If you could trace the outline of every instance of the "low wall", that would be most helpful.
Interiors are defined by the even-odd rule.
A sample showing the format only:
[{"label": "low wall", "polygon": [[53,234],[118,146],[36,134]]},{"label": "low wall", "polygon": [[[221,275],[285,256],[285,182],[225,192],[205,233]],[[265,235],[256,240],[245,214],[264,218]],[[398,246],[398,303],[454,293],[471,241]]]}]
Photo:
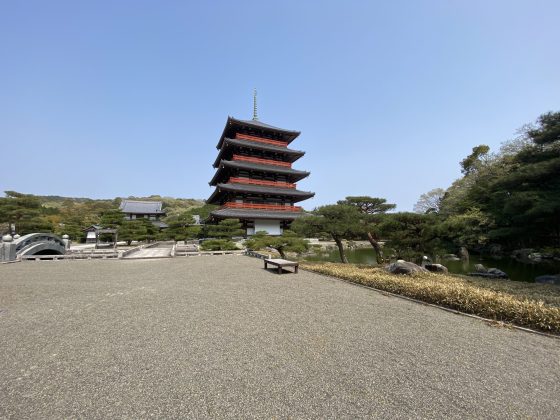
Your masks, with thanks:
[{"label": "low wall", "polygon": [[255,251],[247,250],[246,250],[244,254],[245,255],[256,258],[263,259],[263,260],[266,259],[270,258],[270,255],[268,254],[263,254]]}]

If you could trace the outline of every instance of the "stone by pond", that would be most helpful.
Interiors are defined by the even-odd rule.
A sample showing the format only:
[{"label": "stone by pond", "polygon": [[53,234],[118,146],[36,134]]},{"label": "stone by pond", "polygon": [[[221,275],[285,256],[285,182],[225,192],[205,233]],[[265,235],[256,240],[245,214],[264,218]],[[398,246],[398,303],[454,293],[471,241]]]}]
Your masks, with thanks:
[{"label": "stone by pond", "polygon": [[[476,271],[475,264],[482,264],[487,267],[494,267],[506,273],[511,280],[529,282],[534,282],[536,277],[546,275],[554,275],[560,273],[560,263],[556,261],[551,261],[546,263],[534,264],[526,264],[509,257],[505,257],[500,259],[487,258],[471,254],[468,263],[464,263],[461,261],[442,261],[442,264],[447,267],[450,273],[461,274],[465,274]],[[346,250],[346,254],[350,263],[376,265],[376,258],[374,249],[364,248]],[[313,261],[323,261],[340,262],[338,251],[332,251],[324,254],[306,257],[306,260]]]}]

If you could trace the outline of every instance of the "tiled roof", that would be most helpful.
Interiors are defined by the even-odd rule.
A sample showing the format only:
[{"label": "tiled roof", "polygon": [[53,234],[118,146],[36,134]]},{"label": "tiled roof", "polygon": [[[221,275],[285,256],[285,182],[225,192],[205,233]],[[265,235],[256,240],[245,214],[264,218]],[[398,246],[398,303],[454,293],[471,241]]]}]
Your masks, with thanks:
[{"label": "tiled roof", "polygon": [[[222,160],[219,165],[228,168],[233,168],[237,169],[261,172],[284,174],[288,176],[295,181],[301,180],[310,174],[309,172],[297,170],[280,166],[259,164],[242,161],[232,161]],[[210,185],[215,185],[219,177],[220,167],[210,182]]]},{"label": "tiled roof", "polygon": [[285,129],[277,127],[264,123],[259,120],[240,120],[233,117],[227,118],[233,122],[240,123],[258,128],[292,134],[296,136],[300,134],[300,132],[293,130]]},{"label": "tiled roof", "polygon": [[210,203],[220,194],[220,190],[247,193],[251,193],[284,196],[294,197],[296,201],[304,200],[312,197],[316,194],[309,192],[288,188],[282,188],[267,186],[245,184],[229,183],[227,184],[218,184],[216,189],[207,201]]},{"label": "tiled roof", "polygon": [[228,117],[224,130],[220,138],[217,148],[220,149],[225,136],[233,135],[236,131],[235,127],[243,129],[243,127],[258,131],[269,132],[273,132],[277,135],[281,136],[283,140],[289,143],[299,136],[301,132],[276,127],[257,120],[242,120],[231,117]]},{"label": "tiled roof", "polygon": [[293,220],[306,214],[303,212],[285,212],[258,210],[234,209],[219,209],[210,213],[211,216],[219,219],[222,218],[256,219],[266,219],[289,220]]},{"label": "tiled roof", "polygon": [[134,214],[163,214],[162,207],[162,201],[146,201],[126,200],[122,200],[120,205],[120,209],[123,213]]},{"label": "tiled roof", "polygon": [[[273,145],[246,140],[225,138],[224,143],[225,146],[233,146],[242,147],[265,151],[283,154],[288,157],[288,161],[292,163],[294,162],[305,154],[305,152],[301,151]],[[226,148],[222,146],[213,167],[217,167]]]}]

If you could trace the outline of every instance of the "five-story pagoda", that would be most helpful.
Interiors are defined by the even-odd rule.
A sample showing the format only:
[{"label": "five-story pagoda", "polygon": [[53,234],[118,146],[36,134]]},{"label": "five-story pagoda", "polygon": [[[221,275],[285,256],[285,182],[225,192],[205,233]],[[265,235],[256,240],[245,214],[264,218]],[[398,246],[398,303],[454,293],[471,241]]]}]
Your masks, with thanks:
[{"label": "five-story pagoda", "polygon": [[213,166],[218,169],[209,184],[216,188],[206,203],[219,205],[219,208],[211,213],[211,220],[215,222],[229,218],[240,219],[248,236],[260,231],[265,231],[273,235],[279,235],[293,220],[302,215],[303,211],[296,203],[314,196],[312,192],[299,191],[295,183],[308,176],[309,172],[293,169],[291,164],[304,155],[304,152],[289,148],[288,145],[299,136],[300,132],[278,128],[258,121],[255,101],[253,120],[239,120],[229,116],[217,146],[219,152]]}]

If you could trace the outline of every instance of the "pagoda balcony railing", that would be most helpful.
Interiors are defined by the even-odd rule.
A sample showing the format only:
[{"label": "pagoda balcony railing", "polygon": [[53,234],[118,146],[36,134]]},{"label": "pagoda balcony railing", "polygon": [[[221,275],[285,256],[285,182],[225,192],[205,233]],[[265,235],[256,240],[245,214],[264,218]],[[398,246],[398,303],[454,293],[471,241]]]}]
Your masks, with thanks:
[{"label": "pagoda balcony railing", "polygon": [[293,183],[289,183],[276,181],[271,181],[252,179],[248,178],[230,177],[228,183],[232,183],[249,184],[254,185],[269,186],[281,188],[290,188],[295,189],[297,184]]},{"label": "pagoda balcony railing", "polygon": [[287,147],[287,142],[278,141],[250,135],[237,133],[235,136],[236,139],[247,140],[278,146],[283,147]]},{"label": "pagoda balcony railing", "polygon": [[242,161],[261,164],[279,166],[291,168],[292,164],[288,162],[278,161],[270,159],[265,159],[253,157],[238,155],[234,154],[232,158],[233,161]]},{"label": "pagoda balcony railing", "polygon": [[297,206],[289,206],[273,204],[267,204],[247,203],[227,202],[222,205],[221,209],[222,208],[245,209],[266,210],[284,212],[301,212],[303,207]]}]

